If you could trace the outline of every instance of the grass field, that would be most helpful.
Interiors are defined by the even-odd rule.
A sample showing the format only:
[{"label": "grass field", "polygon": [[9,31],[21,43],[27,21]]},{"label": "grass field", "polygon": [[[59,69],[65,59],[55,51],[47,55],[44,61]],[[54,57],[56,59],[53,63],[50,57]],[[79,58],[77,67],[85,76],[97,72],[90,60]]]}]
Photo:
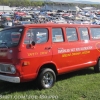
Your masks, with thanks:
[{"label": "grass field", "polygon": [[58,76],[57,77],[57,81],[54,86],[50,89],[43,90],[39,90],[35,82],[36,81],[25,83],[17,84],[11,83],[0,81],[0,99],[3,100],[100,100],[100,74],[98,73],[94,73],[93,69],[91,68],[87,69],[86,69],[71,73]]}]

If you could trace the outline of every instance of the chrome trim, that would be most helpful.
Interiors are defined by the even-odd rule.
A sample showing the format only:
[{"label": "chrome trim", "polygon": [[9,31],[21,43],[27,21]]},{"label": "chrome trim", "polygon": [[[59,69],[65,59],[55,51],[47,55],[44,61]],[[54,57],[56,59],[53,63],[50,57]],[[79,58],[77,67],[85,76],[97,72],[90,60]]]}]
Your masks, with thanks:
[{"label": "chrome trim", "polygon": [[19,77],[15,77],[3,75],[0,75],[0,80],[1,80],[14,83],[20,83],[20,78]]},{"label": "chrome trim", "polygon": [[[0,72],[1,73],[13,74],[13,73],[9,72],[1,71]],[[14,73],[14,74],[15,74],[16,73]]]}]

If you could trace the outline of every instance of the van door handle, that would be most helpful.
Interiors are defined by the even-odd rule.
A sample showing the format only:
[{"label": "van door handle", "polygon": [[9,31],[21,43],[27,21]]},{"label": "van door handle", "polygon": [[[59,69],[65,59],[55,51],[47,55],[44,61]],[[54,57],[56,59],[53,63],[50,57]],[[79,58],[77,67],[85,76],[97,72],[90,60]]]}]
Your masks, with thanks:
[{"label": "van door handle", "polygon": [[49,50],[53,47],[45,47],[45,50]]}]

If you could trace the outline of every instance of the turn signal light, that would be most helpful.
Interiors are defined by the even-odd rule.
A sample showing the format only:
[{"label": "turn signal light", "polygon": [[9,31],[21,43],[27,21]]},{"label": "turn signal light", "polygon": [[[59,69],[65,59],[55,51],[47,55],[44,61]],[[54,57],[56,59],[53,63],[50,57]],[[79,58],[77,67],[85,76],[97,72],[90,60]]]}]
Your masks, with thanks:
[{"label": "turn signal light", "polygon": [[30,63],[29,61],[24,61],[23,64],[23,66],[27,66],[31,64]]}]

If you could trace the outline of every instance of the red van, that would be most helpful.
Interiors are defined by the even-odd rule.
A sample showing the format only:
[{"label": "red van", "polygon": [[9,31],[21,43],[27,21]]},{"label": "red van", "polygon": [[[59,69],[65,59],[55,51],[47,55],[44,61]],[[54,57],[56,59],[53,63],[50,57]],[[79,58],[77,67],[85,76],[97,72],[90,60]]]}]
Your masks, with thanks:
[{"label": "red van", "polygon": [[96,25],[87,25],[67,24],[33,24],[29,25],[26,25],[13,27],[5,29],[1,31],[0,32],[0,80],[16,83],[24,82],[29,81],[36,79],[40,87],[45,89],[47,88],[51,88],[54,84],[56,81],[56,76],[62,74],[66,73],[85,68],[89,67],[94,66],[94,71],[96,72],[100,72],[100,26]]}]

